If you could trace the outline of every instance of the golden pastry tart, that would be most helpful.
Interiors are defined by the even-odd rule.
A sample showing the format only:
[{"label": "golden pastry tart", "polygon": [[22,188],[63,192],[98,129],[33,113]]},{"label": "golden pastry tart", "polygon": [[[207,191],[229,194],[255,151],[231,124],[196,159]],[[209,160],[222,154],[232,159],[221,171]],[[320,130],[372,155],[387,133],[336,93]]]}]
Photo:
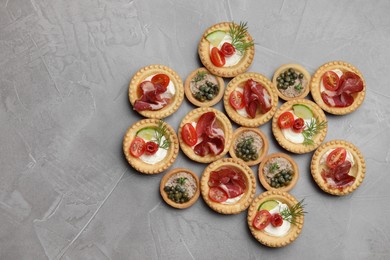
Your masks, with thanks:
[{"label": "golden pastry tart", "polygon": [[348,114],[356,110],[361,105],[365,98],[366,86],[365,80],[359,70],[351,64],[341,61],[333,61],[323,65],[316,71],[311,80],[310,87],[312,96],[315,101],[322,109],[331,114],[340,115]]},{"label": "golden pastry tart", "polygon": [[285,149],[291,152],[299,154],[307,153],[316,149],[321,144],[325,137],[327,132],[327,123],[325,115],[321,108],[313,102],[306,99],[295,99],[297,100],[292,100],[285,103],[276,111],[272,121],[272,131],[278,143]]},{"label": "golden pastry tart", "polygon": [[132,167],[138,171],[145,174],[156,174],[165,170],[171,166],[177,157],[179,148],[178,140],[174,129],[166,123],[157,119],[144,119],[137,122],[127,129],[123,141],[123,151],[127,160]]},{"label": "golden pastry tart", "polygon": [[365,177],[366,167],[365,161],[359,149],[351,143],[341,140],[332,140],[320,146],[313,155],[311,163],[311,172],[315,181],[322,190],[333,195],[346,195],[352,192],[359,187]]},{"label": "golden pastry tart", "polygon": [[204,163],[209,163],[217,160],[223,157],[229,150],[232,138],[232,126],[228,118],[221,112],[213,108],[204,107],[202,108],[198,108],[193,110],[184,117],[178,129],[178,135],[181,149],[189,158],[197,162]]},{"label": "golden pastry tart", "polygon": [[256,190],[256,181],[252,170],[240,160],[229,158],[223,158],[209,165],[204,171],[201,177],[201,193],[204,200],[209,207],[215,211],[222,214],[237,214],[248,208],[254,197]]},{"label": "golden pastry tart", "polygon": [[[224,107],[229,117],[235,122],[240,125],[250,127],[257,127],[269,121],[276,111],[278,102],[278,96],[272,82],[259,73],[249,72],[237,76],[229,82],[225,91],[224,100]],[[245,96],[251,95],[248,102],[245,101]]]},{"label": "golden pastry tart", "polygon": [[143,116],[149,118],[157,118],[159,119],[167,117],[176,111],[182,103],[184,97],[183,84],[181,79],[177,73],[169,67],[162,65],[149,65],[136,72],[129,85],[129,99],[134,109]]},{"label": "golden pastry tart", "polygon": [[223,95],[224,91],[224,80],[220,77],[213,75],[205,68],[198,68],[192,72],[187,78],[184,85],[185,94],[187,98],[190,102],[196,106],[201,107],[209,107],[214,105],[218,103],[221,99]]},{"label": "golden pastry tart", "polygon": [[310,85],[309,85],[311,77],[308,71],[302,66],[298,64],[284,64],[277,69],[274,74],[272,81],[273,85],[276,87],[278,96],[282,99],[287,101],[295,99],[300,99],[305,98],[308,94],[310,90]]},{"label": "golden pastry tart", "polygon": [[[203,65],[213,74],[222,77],[233,77],[246,71],[253,61],[255,51],[252,38],[247,31],[246,23],[237,24],[228,22],[224,22],[212,26],[205,31],[198,46],[198,54]],[[238,39],[233,42],[231,35],[233,29],[233,38]],[[238,41],[242,44],[237,45]]]},{"label": "golden pastry tart", "polygon": [[160,183],[160,193],[164,201],[171,206],[175,208],[182,209],[187,208],[193,205],[197,200],[200,194],[200,189],[198,176],[189,169],[180,168],[176,168],[165,174]]},{"label": "golden pastry tart", "polygon": [[[247,222],[250,230],[255,239],[259,241],[262,244],[269,247],[282,247],[294,242],[300,234],[302,230],[304,222],[304,211],[302,203],[297,201],[293,196],[285,192],[279,191],[268,191],[261,194],[253,200],[248,210]],[[292,211],[295,216],[291,222],[287,220],[286,216],[291,215]],[[279,217],[275,215],[279,213]],[[293,209],[295,205],[296,210]],[[299,210],[301,214],[297,213]]]},{"label": "golden pastry tart", "polygon": [[229,153],[232,158],[238,159],[242,159],[246,165],[251,166],[259,164],[267,154],[269,148],[269,144],[268,139],[262,131],[257,128],[240,127],[234,132],[233,137],[233,142],[230,148]]},{"label": "golden pastry tart", "polygon": [[291,190],[296,184],[299,178],[299,171],[298,166],[292,158],[286,154],[282,153],[274,153],[264,158],[259,167],[258,172],[259,179],[261,183],[266,190],[275,190],[282,191],[286,192]]}]

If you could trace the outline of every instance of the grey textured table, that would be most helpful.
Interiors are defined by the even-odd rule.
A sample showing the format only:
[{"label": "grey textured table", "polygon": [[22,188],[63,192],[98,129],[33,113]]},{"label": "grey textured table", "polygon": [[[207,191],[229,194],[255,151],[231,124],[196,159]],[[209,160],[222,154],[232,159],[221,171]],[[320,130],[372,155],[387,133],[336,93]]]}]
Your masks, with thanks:
[{"label": "grey textured table", "polygon": [[[390,63],[390,1],[190,1],[127,1],[90,0],[78,1],[0,0],[0,259],[304,259],[390,259],[390,194],[389,183],[390,137],[389,81]],[[292,245],[278,249],[266,248],[253,239],[246,224],[246,212],[237,215],[223,216],[212,211],[201,198],[188,210],[176,210],[166,205],[160,197],[158,187],[163,174],[147,176],[136,173],[127,163],[122,152],[122,138],[128,126],[142,118],[130,107],[127,91],[130,78],[140,67],[158,63],[173,67],[184,80],[193,69],[201,66],[197,52],[197,45],[204,30],[216,22],[233,21],[248,21],[250,32],[255,40],[255,59],[249,71],[259,72],[271,78],[275,69],[283,63],[299,62],[312,74],[321,64],[334,60],[345,60],[361,69],[367,83],[367,94],[363,105],[354,113],[343,116],[328,115],[329,130],[325,140],[344,139],[355,144],[365,156],[367,171],[363,184],[352,194],[344,197],[335,197],[322,192],[312,179],[309,168],[312,153],[291,156],[298,162],[301,174],[298,184],[290,193],[299,198],[305,198],[308,212],[302,234]],[[181,119],[194,107],[185,99],[180,110],[165,120],[176,129]],[[173,167],[190,167],[200,176],[206,165],[195,163],[180,154]],[[282,151],[273,138],[269,122],[259,128],[270,138],[270,153]],[[258,181],[257,195],[264,191]],[[220,102],[214,107],[223,110]]]}]

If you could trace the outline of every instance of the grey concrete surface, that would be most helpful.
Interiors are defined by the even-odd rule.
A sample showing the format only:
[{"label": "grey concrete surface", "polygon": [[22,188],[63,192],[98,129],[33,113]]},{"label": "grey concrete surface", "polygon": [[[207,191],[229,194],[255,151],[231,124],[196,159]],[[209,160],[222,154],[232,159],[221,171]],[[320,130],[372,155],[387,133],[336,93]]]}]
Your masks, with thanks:
[{"label": "grey concrete surface", "polygon": [[[389,171],[390,149],[390,84],[390,1],[298,1],[217,0],[213,1],[69,0],[0,0],[0,259],[285,259],[390,259],[390,176]],[[309,167],[312,153],[291,156],[298,162],[301,173],[300,181],[290,193],[299,198],[305,198],[308,212],[302,234],[292,245],[278,249],[266,248],[253,239],[246,224],[246,212],[231,216],[220,215],[208,208],[201,198],[188,210],[176,210],[166,205],[160,197],[158,189],[162,174],[151,176],[140,175],[128,165],[121,151],[122,138],[128,126],[142,118],[130,106],[127,96],[127,88],[132,75],[144,65],[160,63],[175,69],[184,80],[191,71],[201,65],[197,53],[197,44],[204,30],[215,23],[232,20],[248,22],[250,32],[255,40],[255,59],[249,71],[259,72],[271,78],[275,69],[282,64],[293,62],[303,64],[311,74],[322,64],[334,60],[345,60],[361,69],[367,83],[367,94],[363,105],[354,113],[343,116],[328,115],[329,129],[325,140],[344,139],[353,143],[363,152],[367,166],[366,177],[361,187],[352,194],[344,197],[335,197],[322,192],[311,178]],[[181,152],[173,167],[190,167],[200,176],[206,165],[192,162]],[[181,119],[194,107],[185,99],[180,110],[165,120],[176,129]],[[284,150],[276,144],[271,132],[271,123],[259,127],[270,138],[270,153]],[[264,191],[258,180],[257,195]],[[224,110],[220,102],[214,107]]]}]

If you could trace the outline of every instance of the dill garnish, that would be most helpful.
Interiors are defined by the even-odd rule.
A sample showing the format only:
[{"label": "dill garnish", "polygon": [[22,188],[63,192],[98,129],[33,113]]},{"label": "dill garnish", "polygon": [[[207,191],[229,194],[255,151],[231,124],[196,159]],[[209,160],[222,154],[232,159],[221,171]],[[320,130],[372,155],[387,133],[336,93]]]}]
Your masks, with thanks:
[{"label": "dill garnish", "polygon": [[298,222],[296,218],[302,216],[308,212],[303,211],[305,210],[304,209],[305,204],[303,204],[304,200],[303,198],[302,200],[290,208],[286,208],[280,212],[280,214],[284,220],[288,221],[289,222],[294,225],[300,224],[302,223]]},{"label": "dill garnish", "polygon": [[158,124],[157,128],[155,128],[155,132],[156,140],[154,140],[159,146],[161,148],[167,150],[169,147],[171,142],[167,139],[163,140],[168,131],[162,120],[160,120]]},{"label": "dill garnish", "polygon": [[187,179],[186,177],[179,177],[181,178],[177,178],[176,181],[181,185],[183,185]]},{"label": "dill garnish", "polygon": [[327,126],[327,122],[325,121],[319,122],[317,125],[317,119],[312,118],[310,122],[311,123],[306,123],[306,128],[302,133],[304,140],[303,144],[306,145],[313,145],[314,143],[312,139],[316,135]]},{"label": "dill garnish", "polygon": [[195,83],[203,80],[205,77],[207,73],[206,71],[197,71],[197,75],[193,78],[193,80]]},{"label": "dill garnish", "polygon": [[236,50],[243,54],[245,53],[246,49],[247,49],[255,44],[252,40],[248,42],[245,38],[246,37],[247,29],[247,22],[242,22],[238,25],[233,22],[232,23],[229,27],[229,35],[231,36],[232,40],[231,44],[235,47]]},{"label": "dill garnish", "polygon": [[275,162],[276,163],[272,163],[269,168],[270,173],[273,173],[280,168],[278,164]]}]

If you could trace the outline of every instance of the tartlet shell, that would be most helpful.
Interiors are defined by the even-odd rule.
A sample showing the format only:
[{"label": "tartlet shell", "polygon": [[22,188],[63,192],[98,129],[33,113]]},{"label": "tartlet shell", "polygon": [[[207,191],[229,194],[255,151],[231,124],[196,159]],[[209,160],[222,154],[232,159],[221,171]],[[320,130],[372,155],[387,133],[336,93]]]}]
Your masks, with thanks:
[{"label": "tartlet shell", "polygon": [[198,72],[205,72],[212,75],[212,73],[207,70],[208,69],[202,67],[192,71],[185,81],[184,86],[184,88],[185,94],[188,100],[194,105],[200,107],[208,107],[213,106],[218,103],[221,99],[224,93],[225,86],[223,78],[219,77],[220,76],[213,75],[216,79],[219,87],[219,91],[217,96],[215,96],[212,100],[208,101],[202,102],[198,100],[194,97],[192,92],[190,86],[192,79],[196,76]]},{"label": "tartlet shell", "polygon": [[254,218],[261,203],[267,200],[274,199],[286,204],[291,208],[293,206],[299,202],[291,195],[285,192],[279,191],[268,191],[261,194],[253,200],[248,210],[247,223],[250,230],[255,239],[259,241],[262,244],[269,247],[282,247],[286,246],[296,240],[302,230],[304,222],[304,216],[300,216],[295,219],[300,224],[294,225],[292,224],[290,229],[286,236],[280,237],[272,236],[266,233],[262,230],[258,230],[253,227],[252,223]]},{"label": "tartlet shell", "polygon": [[268,139],[264,133],[259,129],[258,128],[254,128],[240,127],[233,133],[232,144],[230,147],[229,152],[230,156],[235,159],[239,159],[236,155],[234,148],[234,143],[237,138],[244,132],[250,131],[255,133],[262,139],[263,143],[263,145],[259,152],[259,156],[257,160],[253,161],[244,162],[246,165],[251,166],[259,164],[267,154],[269,149],[269,143]]},{"label": "tartlet shell", "polygon": [[[191,159],[197,162],[204,163],[209,163],[217,160],[223,157],[228,152],[232,142],[232,126],[228,118],[221,112],[213,108],[207,107],[198,108],[193,110],[185,116],[182,120],[178,130],[178,134],[181,150]],[[181,134],[183,126],[187,123],[189,123],[197,121],[201,115],[207,112],[213,112],[216,114],[216,118],[219,122],[224,132],[225,146],[223,151],[218,155],[207,155],[203,157],[195,154],[193,149],[185,143],[183,139]]]},{"label": "tartlet shell", "polygon": [[159,110],[153,111],[152,110],[136,111],[143,116],[149,118],[154,118],[161,119],[169,116],[175,112],[180,106],[184,98],[183,82],[179,75],[172,69],[166,66],[157,64],[155,65],[151,65],[144,67],[137,71],[131,80],[129,85],[129,89],[128,93],[130,102],[133,107],[135,102],[140,97],[138,91],[139,86],[144,80],[146,78],[152,75],[162,73],[168,75],[170,79],[175,87],[175,93],[171,100],[169,104]]},{"label": "tartlet shell", "polygon": [[[199,178],[198,177],[195,173],[188,169],[182,168],[175,168],[163,176],[160,183],[160,193],[164,201],[169,205],[175,208],[182,209],[188,208],[189,207],[193,205],[197,200],[199,198],[200,192]],[[182,203],[180,204],[175,202],[168,198],[167,194],[164,190],[165,185],[169,178],[180,172],[185,172],[191,174],[191,176],[195,179],[197,187],[197,189],[194,195],[188,202]]]},{"label": "tartlet shell", "polygon": [[[264,188],[269,191],[272,190],[282,191],[287,192],[291,190],[296,184],[299,178],[299,170],[298,166],[294,160],[288,155],[284,153],[276,153],[268,155],[266,158],[264,158],[260,165],[258,169],[258,176],[261,183]],[[289,185],[278,188],[274,188],[267,182],[263,172],[264,167],[267,162],[273,158],[284,158],[288,160],[291,164],[293,168],[294,173],[293,178],[290,182]]]},{"label": "tartlet shell", "polygon": [[163,122],[163,125],[166,126],[168,133],[166,137],[171,143],[169,147],[168,152],[166,156],[163,160],[156,164],[148,164],[142,161],[138,158],[133,157],[130,153],[129,150],[131,143],[135,137],[138,130],[147,127],[157,127],[160,120],[156,119],[144,119],[137,122],[128,128],[124,136],[123,143],[123,151],[127,161],[131,166],[139,172],[146,174],[155,174],[160,173],[169,168],[173,164],[177,157],[179,149],[178,139],[174,130],[169,124]]},{"label": "tartlet shell", "polygon": [[[240,125],[250,127],[256,127],[264,124],[270,120],[274,114],[277,108],[278,102],[278,96],[275,88],[270,80],[263,75],[259,73],[252,72],[248,72],[237,76],[229,82],[225,91],[224,100],[224,106],[227,113],[230,118],[235,122]],[[272,107],[269,111],[264,114],[257,113],[255,118],[247,118],[240,115],[230,104],[230,94],[238,87],[244,85],[247,80],[252,79],[262,84],[266,89],[271,97]]]},{"label": "tartlet shell", "polygon": [[[302,66],[298,64],[285,64],[281,66],[275,71],[275,72],[273,76],[272,82],[276,89],[278,96],[282,99],[286,101],[297,99],[301,99],[305,98],[308,94],[310,90],[310,85],[311,77],[308,71]],[[280,74],[282,72],[288,69],[288,68],[292,68],[297,71],[302,73],[307,81],[307,83],[304,90],[301,94],[301,95],[294,97],[289,97],[285,95],[281,92],[279,90],[277,87],[277,78]]]},{"label": "tartlet shell", "polygon": [[[365,97],[366,87],[366,83],[360,71],[354,66],[346,62],[340,61],[333,61],[325,64],[318,68],[311,80],[310,84],[311,94],[315,102],[325,111],[331,114],[338,115],[343,115],[351,113],[358,109],[363,102]],[[320,88],[320,84],[322,76],[325,72],[334,69],[342,69],[350,71],[356,74],[362,79],[363,83],[363,90],[360,92],[352,94],[354,98],[354,102],[348,107],[331,107],[324,103],[321,96]]]},{"label": "tartlet shell", "polygon": [[[229,31],[229,25],[233,23],[227,22],[223,22],[214,25],[210,27],[205,31],[200,40],[198,47],[198,53],[201,61],[204,66],[213,74],[221,77],[225,77],[230,78],[242,73],[248,70],[253,61],[254,57],[255,51],[254,45],[250,47],[246,50],[244,55],[240,61],[236,65],[228,67],[217,67],[211,62],[210,55],[210,44],[206,37],[209,33],[219,30],[227,32]],[[246,36],[247,40],[251,42],[252,38],[251,36],[247,31]]]},{"label": "tartlet shell", "polygon": [[313,138],[314,144],[312,145],[297,144],[289,141],[285,138],[281,130],[278,125],[278,119],[280,115],[284,112],[291,110],[293,105],[298,104],[303,104],[311,108],[314,117],[318,119],[318,121],[326,121],[326,117],[325,114],[319,106],[315,103],[309,100],[305,99],[294,99],[296,100],[291,100],[283,104],[276,112],[273,118],[272,123],[272,131],[275,138],[279,144],[281,146],[285,149],[291,152],[299,154],[307,153],[312,151],[316,149],[322,142],[325,138],[327,131],[328,125],[323,129]]},{"label": "tartlet shell", "polygon": [[[311,162],[311,167],[310,167],[313,178],[319,187],[325,192],[334,195],[340,196],[350,194],[360,186],[365,176],[366,169],[366,165],[363,156],[360,151],[356,146],[349,142],[342,140],[333,140],[323,144],[317,149],[313,155]],[[323,167],[319,164],[322,157],[328,150],[333,149],[338,147],[342,147],[349,151],[352,155],[355,161],[354,170],[356,179],[354,183],[350,186],[342,189],[334,188],[328,186],[323,179],[321,175],[321,171]]]},{"label": "tartlet shell", "polygon": [[[209,165],[204,171],[201,177],[201,193],[203,199],[210,208],[219,213],[224,214],[237,214],[247,209],[252,201],[255,195],[256,189],[256,181],[253,173],[251,169],[241,160],[230,158],[223,158]],[[225,166],[232,166],[240,169],[243,173],[247,181],[247,189],[242,198],[237,202],[233,204],[226,205],[212,201],[208,195],[210,188],[208,185],[208,183],[211,172]]]}]

